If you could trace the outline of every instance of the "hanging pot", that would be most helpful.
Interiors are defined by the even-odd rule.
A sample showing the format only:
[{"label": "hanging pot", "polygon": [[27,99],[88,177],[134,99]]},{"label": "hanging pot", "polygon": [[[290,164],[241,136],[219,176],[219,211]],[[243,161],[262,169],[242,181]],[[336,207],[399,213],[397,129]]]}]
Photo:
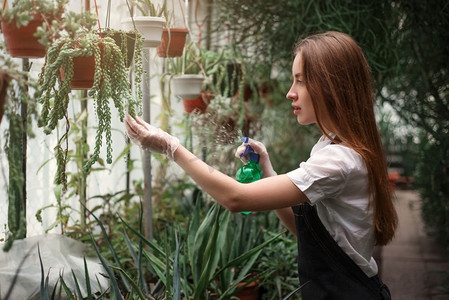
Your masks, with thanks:
[{"label": "hanging pot", "polygon": [[[132,17],[126,18],[122,20],[122,29],[125,31],[131,31],[136,30],[143,36],[144,40],[143,47],[147,48],[156,47],[161,43],[163,27],[166,22],[165,18],[161,17],[138,16],[136,17]],[[135,23],[135,28],[133,27]]]},{"label": "hanging pot", "polygon": [[71,89],[88,89],[92,87],[94,82],[95,68],[95,59],[93,55],[91,56],[80,56],[73,59],[74,67],[74,75],[71,82]]},{"label": "hanging pot", "polygon": [[38,27],[42,25],[43,21],[42,17],[39,15],[34,15],[33,19],[25,26],[17,27],[15,19],[10,22],[1,21],[1,26],[4,37],[6,44],[6,48],[9,54],[14,57],[21,58],[41,58],[45,56],[46,50],[44,46],[40,44],[38,40],[34,35],[36,32]]},{"label": "hanging pot", "polygon": [[161,44],[156,48],[158,57],[177,57],[182,56],[183,51],[186,40],[186,36],[188,32],[188,28],[163,28]]},{"label": "hanging pot", "polygon": [[174,76],[171,80],[171,88],[174,95],[180,97],[184,99],[193,99],[197,97],[201,92],[204,79],[204,76],[200,74],[184,74],[182,75]]},{"label": "hanging pot", "polygon": [[[73,58],[73,77],[70,85],[72,89],[77,90],[81,90],[90,89],[93,85],[94,81],[95,69],[95,59],[93,55],[89,56],[80,56]],[[62,80],[64,80],[64,72],[61,67],[60,72]]]},{"label": "hanging pot", "polygon": [[7,74],[4,72],[0,72],[0,125],[1,123],[4,112],[4,106],[6,102],[7,94],[7,88],[9,83],[9,79]]},{"label": "hanging pot", "polygon": [[[118,31],[110,31],[106,29],[104,32],[106,37],[110,37],[115,40],[116,45],[120,48],[122,53],[126,53],[127,57],[125,59],[125,66],[128,68],[131,64],[134,56],[135,46],[137,35],[136,33],[130,32],[123,33]],[[122,39],[123,35],[126,36],[126,40],[124,45],[123,46]]]},{"label": "hanging pot", "polygon": [[[73,76],[72,80],[70,84],[72,90],[81,90],[90,89],[93,85],[94,81],[95,69],[95,58],[93,54],[89,56],[78,56],[73,58]],[[100,53],[100,60],[102,59],[103,53],[103,45],[99,43]],[[63,70],[61,67],[60,72],[63,81],[64,79]]]},{"label": "hanging pot", "polygon": [[191,99],[182,99],[182,101],[184,108],[185,112],[188,114],[195,111],[196,112],[201,113],[205,112],[211,99],[213,98],[213,95],[209,93],[203,92],[195,98]]}]

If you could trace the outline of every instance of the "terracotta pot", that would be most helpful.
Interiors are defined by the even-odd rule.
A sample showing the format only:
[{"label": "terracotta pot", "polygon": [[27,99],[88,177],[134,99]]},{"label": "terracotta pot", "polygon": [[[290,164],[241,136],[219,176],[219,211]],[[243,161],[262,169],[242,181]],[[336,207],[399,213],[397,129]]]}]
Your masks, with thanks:
[{"label": "terracotta pot", "polygon": [[[259,284],[256,280],[256,282],[252,282],[248,285],[234,294],[234,296],[241,300],[258,300],[259,298]],[[244,283],[239,283],[238,286],[243,286],[246,284]]]},{"label": "terracotta pot", "polygon": [[[81,56],[73,58],[74,71],[73,69],[74,74],[71,83],[71,89],[79,90],[90,89],[93,85],[94,81],[95,69],[95,60],[93,55],[91,56]],[[63,81],[64,79],[64,73],[61,67],[60,72]]]},{"label": "terracotta pot", "polygon": [[188,32],[187,28],[164,28],[163,30],[161,44],[156,48],[158,57],[177,57],[182,56],[183,51],[186,40],[186,36]]},{"label": "terracotta pot", "polygon": [[7,51],[11,56],[21,58],[40,58],[45,56],[46,50],[44,46],[38,42],[38,39],[33,35],[37,32],[37,27],[41,26],[43,22],[42,16],[35,15],[33,20],[32,20],[25,26],[17,27],[15,19],[9,23],[2,21],[1,24],[2,30],[6,44]]},{"label": "terracotta pot", "polygon": [[4,112],[4,105],[6,101],[7,89],[9,83],[9,79],[7,75],[4,72],[0,72],[0,125],[1,123]]},{"label": "terracotta pot", "polygon": [[190,114],[191,112],[196,111],[202,113],[206,110],[208,105],[203,99],[202,95],[201,94],[197,97],[192,99],[182,99],[183,105],[184,105],[184,109],[187,114]]},{"label": "terracotta pot", "polygon": [[[136,39],[137,38],[135,33],[129,32],[130,33],[125,33],[126,37],[126,50],[127,56],[125,61],[125,65],[127,68],[131,65],[134,55]],[[121,50],[122,53],[126,53],[124,48],[122,48],[122,34],[119,32],[115,32],[109,33],[106,29],[105,31],[105,35],[110,37],[114,40],[117,45]]]},{"label": "terracotta pot", "polygon": [[[81,90],[90,89],[93,85],[94,81],[95,69],[95,59],[94,54],[90,56],[80,56],[73,58],[73,65],[74,69],[73,70],[74,74],[70,85],[72,90]],[[99,43],[100,53],[100,60],[102,59],[103,51],[103,45]],[[60,72],[63,81],[64,79],[64,75],[61,67]]]}]

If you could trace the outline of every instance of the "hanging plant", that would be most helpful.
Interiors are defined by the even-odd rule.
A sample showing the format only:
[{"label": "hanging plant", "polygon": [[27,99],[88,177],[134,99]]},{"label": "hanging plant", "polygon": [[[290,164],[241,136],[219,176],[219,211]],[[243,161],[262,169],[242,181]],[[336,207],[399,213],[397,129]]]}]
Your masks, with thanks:
[{"label": "hanging plant", "polygon": [[[115,29],[110,26],[110,22],[112,5],[112,0],[108,0],[106,17],[105,22],[105,28],[102,30],[105,36],[110,37],[115,41],[117,45],[121,50],[125,63],[126,68],[130,67],[135,56],[137,62],[141,62],[142,48],[144,40],[141,34],[134,28],[126,31],[122,30]],[[137,68],[142,68],[142,63],[134,65]],[[142,73],[142,70],[136,70],[134,71]],[[129,6],[130,14],[132,12]]]},{"label": "hanging plant", "polygon": [[[48,134],[54,130],[62,118],[68,119],[67,107],[70,100],[71,82],[74,76],[74,59],[91,57],[94,62],[95,68],[93,72],[94,76],[92,86],[88,93],[95,103],[95,111],[98,122],[94,151],[84,167],[86,173],[98,159],[103,142],[105,136],[107,151],[107,163],[112,163],[111,114],[111,99],[119,114],[120,119],[123,120],[126,109],[132,116],[136,114],[138,108],[140,114],[140,102],[132,97],[128,79],[128,73],[121,50],[111,37],[103,37],[97,32],[89,31],[79,33],[74,36],[63,36],[56,40],[48,50],[45,64],[40,76],[40,87],[38,100],[42,105],[41,116],[39,120],[39,126],[45,127],[44,132]],[[66,153],[61,146],[63,138],[56,148],[56,156],[58,164],[58,174],[55,180],[57,184],[66,184],[64,177]],[[69,124],[66,120],[67,132]]]},{"label": "hanging plant", "polygon": [[126,18],[122,19],[122,26],[124,30],[136,30],[143,36],[144,40],[143,46],[146,48],[157,47],[161,42],[163,27],[166,22],[164,15],[166,12],[166,1],[164,0],[161,6],[157,6],[153,4],[150,0],[135,0],[130,2],[139,10],[142,15],[140,16],[133,16]]},{"label": "hanging plant", "polygon": [[6,47],[11,56],[21,58],[37,58],[45,56],[45,46],[59,34],[59,31],[55,31],[52,22],[60,23],[68,0],[58,0],[54,1],[46,0],[15,0],[9,7],[6,0],[3,1],[3,9],[0,14],[1,26],[6,43]]},{"label": "hanging plant", "polygon": [[3,130],[4,140],[4,153],[8,163],[8,171],[9,175],[7,183],[7,200],[9,204],[8,209],[8,231],[5,233],[6,239],[3,250],[8,251],[15,239],[21,239],[26,237],[26,230],[25,205],[26,193],[24,190],[25,182],[24,163],[26,155],[26,138],[33,135],[31,128],[32,120],[37,116],[36,104],[30,96],[36,87],[36,82],[29,78],[28,72],[20,71],[20,67],[14,61],[3,48],[4,44],[0,44],[0,110],[3,109],[0,113],[0,121],[3,114],[3,122],[10,125]]},{"label": "hanging plant", "polygon": [[158,57],[177,57],[181,56],[183,52],[187,34],[188,34],[188,29],[186,28],[170,27],[172,28],[163,28],[162,37],[161,43],[156,48]]}]

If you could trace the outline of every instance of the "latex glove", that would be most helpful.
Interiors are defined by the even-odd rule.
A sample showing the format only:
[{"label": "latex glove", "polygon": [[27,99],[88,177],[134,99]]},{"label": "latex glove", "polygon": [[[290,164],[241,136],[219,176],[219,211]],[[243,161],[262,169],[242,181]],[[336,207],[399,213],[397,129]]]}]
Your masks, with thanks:
[{"label": "latex glove", "polygon": [[175,137],[169,134],[164,131],[149,124],[142,119],[136,116],[135,118],[131,117],[130,115],[126,115],[125,120],[125,124],[128,136],[132,141],[143,149],[152,152],[159,153],[167,155],[170,159],[174,160],[174,153],[180,144],[179,140]]},{"label": "latex glove", "polygon": [[246,149],[247,145],[250,145],[256,153],[260,155],[259,164],[263,173],[263,177],[268,177],[277,175],[273,168],[266,148],[264,144],[258,141],[249,138],[247,143],[243,143],[236,149],[235,156],[241,160],[244,164],[248,164],[248,157],[242,157],[242,156]]}]

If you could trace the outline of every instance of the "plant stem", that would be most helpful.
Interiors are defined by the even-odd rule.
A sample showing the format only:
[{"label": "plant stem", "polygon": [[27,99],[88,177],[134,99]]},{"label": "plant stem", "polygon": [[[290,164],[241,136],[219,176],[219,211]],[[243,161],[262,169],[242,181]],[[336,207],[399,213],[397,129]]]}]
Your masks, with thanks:
[{"label": "plant stem", "polygon": [[[21,204],[23,215],[26,216],[26,201],[27,197],[26,180],[26,176],[27,154],[27,124],[28,104],[25,102],[21,102],[21,106],[22,126],[23,130],[22,131],[22,173],[23,179]],[[29,58],[23,59],[23,63],[22,67],[23,71],[28,72],[30,68]],[[26,218],[24,218],[23,223],[24,229],[23,236],[17,238],[26,238]],[[25,89],[26,92],[28,92],[28,85]]]},{"label": "plant stem", "polygon": [[[77,153],[80,154],[80,162],[78,166],[78,172],[80,173],[78,185],[78,192],[80,199],[80,213],[81,211],[80,222],[81,230],[84,231],[86,230],[86,209],[87,205],[86,194],[86,188],[87,174],[85,171],[83,166],[87,163],[87,154],[83,150],[84,145],[87,143],[87,131],[88,121],[85,117],[81,122],[81,127],[82,141],[77,146]],[[87,90],[83,90],[81,98],[81,114],[85,111],[87,112]]]}]

